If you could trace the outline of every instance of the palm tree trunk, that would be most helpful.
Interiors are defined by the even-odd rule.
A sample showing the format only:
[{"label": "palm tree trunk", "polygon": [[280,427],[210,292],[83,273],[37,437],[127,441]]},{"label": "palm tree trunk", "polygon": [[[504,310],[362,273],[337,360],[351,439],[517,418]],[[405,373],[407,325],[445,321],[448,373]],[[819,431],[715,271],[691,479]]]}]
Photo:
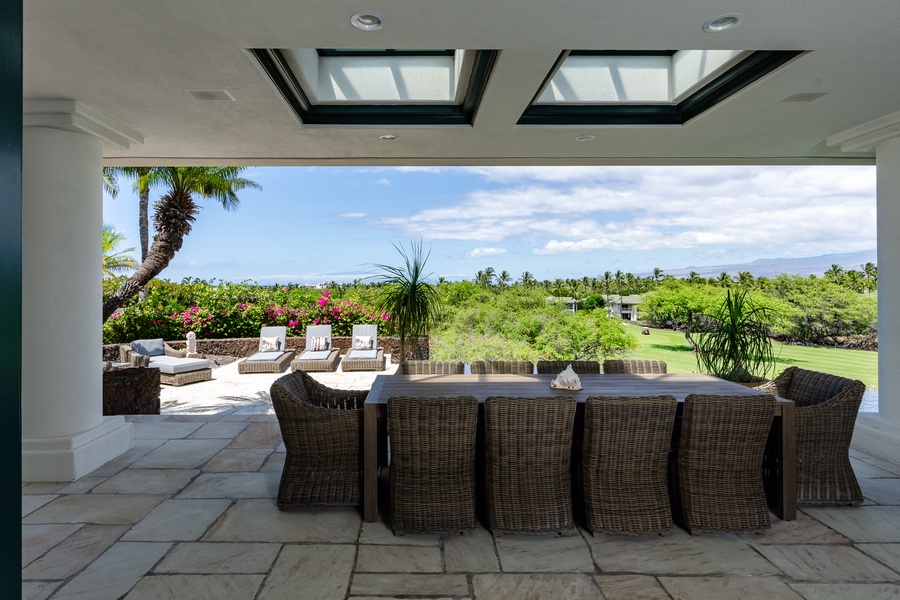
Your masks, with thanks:
[{"label": "palm tree trunk", "polygon": [[145,259],[137,271],[117,289],[103,305],[103,322],[107,321],[114,312],[125,304],[144,287],[166,267],[181,247],[184,237],[168,229],[160,232],[155,236],[153,244],[149,250]]},{"label": "palm tree trunk", "polygon": [[[148,248],[149,244],[148,240],[149,222],[148,218],[149,196],[149,188],[145,189],[141,189],[139,196],[139,233],[141,248],[141,263],[145,262],[148,255]],[[146,299],[148,294],[146,286],[142,286],[139,291],[139,296],[142,301]]]}]

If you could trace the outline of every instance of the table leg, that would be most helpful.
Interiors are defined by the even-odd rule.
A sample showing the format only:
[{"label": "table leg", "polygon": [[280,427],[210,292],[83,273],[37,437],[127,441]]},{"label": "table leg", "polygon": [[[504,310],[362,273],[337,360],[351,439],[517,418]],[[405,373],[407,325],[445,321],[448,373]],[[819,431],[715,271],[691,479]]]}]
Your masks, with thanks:
[{"label": "table leg", "polygon": [[797,483],[796,478],[796,447],[795,404],[792,402],[783,404],[781,422],[782,430],[782,479],[781,483],[782,497],[782,514],[780,518],[784,520],[796,520],[796,514]]},{"label": "table leg", "polygon": [[376,521],[378,517],[378,487],[377,483],[379,450],[378,445],[378,416],[377,405],[367,402],[364,406],[363,421],[363,508],[363,517],[365,521]]},{"label": "table leg", "polygon": [[796,461],[795,415],[793,403],[780,403],[781,414],[775,416],[767,443],[763,469],[763,474],[766,486],[766,494],[769,505],[773,513],[782,520],[796,520]]}]

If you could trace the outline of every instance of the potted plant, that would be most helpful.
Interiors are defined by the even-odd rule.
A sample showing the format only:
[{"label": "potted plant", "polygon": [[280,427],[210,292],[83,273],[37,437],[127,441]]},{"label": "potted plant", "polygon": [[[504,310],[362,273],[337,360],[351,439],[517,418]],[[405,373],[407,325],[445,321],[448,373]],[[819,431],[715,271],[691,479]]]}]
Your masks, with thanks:
[{"label": "potted plant", "polygon": [[694,348],[700,371],[737,383],[757,385],[765,381],[774,367],[775,356],[769,334],[769,326],[772,316],[770,309],[755,303],[745,288],[733,292],[729,288],[721,305],[713,314],[700,316],[699,327],[692,336],[690,332],[686,335]]}]

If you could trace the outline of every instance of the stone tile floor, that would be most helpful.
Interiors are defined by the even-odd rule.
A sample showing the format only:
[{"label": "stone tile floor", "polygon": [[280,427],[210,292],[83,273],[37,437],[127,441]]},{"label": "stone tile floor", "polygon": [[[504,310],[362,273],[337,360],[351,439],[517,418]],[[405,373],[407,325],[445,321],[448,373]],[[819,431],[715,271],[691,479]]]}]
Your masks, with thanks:
[{"label": "stone tile floor", "polygon": [[[496,600],[641,599],[697,600],[740,599],[875,600],[900,597],[900,467],[854,450],[852,460],[867,500],[862,507],[802,508],[795,522],[774,521],[768,533],[744,535],[708,534],[693,537],[680,530],[669,536],[593,536],[581,530],[569,537],[511,535],[495,538],[482,527],[468,535],[408,535],[396,538],[383,522],[364,523],[354,507],[316,508],[279,512],[274,501],[285,451],[266,390],[275,376],[230,374],[227,366],[217,370],[213,382],[164,390],[162,415],[126,417],[134,424],[135,448],[75,482],[22,484],[22,598],[78,599],[361,600],[412,598]],[[320,374],[326,384],[344,387],[367,387],[373,374]]]}]

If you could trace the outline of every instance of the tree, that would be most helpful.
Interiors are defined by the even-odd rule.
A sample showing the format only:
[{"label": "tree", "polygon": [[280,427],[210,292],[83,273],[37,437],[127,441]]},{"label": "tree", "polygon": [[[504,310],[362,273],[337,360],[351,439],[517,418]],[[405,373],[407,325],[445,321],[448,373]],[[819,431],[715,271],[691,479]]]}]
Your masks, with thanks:
[{"label": "tree", "polygon": [[417,340],[432,328],[439,317],[442,305],[440,296],[435,286],[427,280],[433,273],[425,274],[425,267],[431,251],[424,252],[421,240],[417,243],[411,240],[408,252],[402,245],[393,244],[403,259],[403,266],[398,267],[382,264],[374,265],[383,272],[376,276],[384,285],[381,290],[379,297],[380,310],[391,315],[391,322],[398,333],[400,341],[400,363],[405,362],[407,355],[407,344],[409,339]]},{"label": "tree", "polygon": [[763,379],[774,367],[775,358],[772,343],[769,337],[769,327],[772,317],[767,307],[755,303],[747,290],[742,288],[735,291],[727,290],[725,298],[716,312],[704,317],[702,326],[696,334],[696,345],[689,334],[685,336],[695,349],[700,370],[720,378],[732,381],[747,382]]},{"label": "tree", "polygon": [[653,273],[652,277],[655,284],[658,284],[663,275],[663,271],[660,267],[656,267],[653,269]]},{"label": "tree", "polygon": [[512,277],[507,270],[502,270],[497,277],[498,284],[501,289],[504,289],[508,287],[512,279]]},{"label": "tree", "polygon": [[532,289],[535,285],[536,281],[533,275],[528,271],[524,271],[522,275],[519,280],[520,284],[527,289]]},{"label": "tree", "polygon": [[[153,169],[149,167],[104,167],[104,182],[108,179],[114,181],[119,176],[124,176],[135,179],[134,189],[139,195],[139,235],[141,247],[141,261],[145,261],[149,248],[149,223],[148,212],[149,208],[150,174]],[[110,192],[111,197],[115,198],[117,194]],[[118,191],[117,184],[114,190]]]},{"label": "tree", "polygon": [[102,272],[104,278],[115,277],[119,274],[136,269],[138,266],[135,260],[128,254],[134,251],[134,247],[121,250],[117,248],[126,238],[125,233],[117,232],[112,225],[104,225],[102,231]]},{"label": "tree", "polygon": [[244,167],[160,167],[152,170],[148,175],[148,187],[165,186],[167,190],[155,205],[154,223],[156,232],[145,259],[135,273],[117,289],[103,305],[103,318],[104,322],[150,281],[162,272],[182,246],[184,237],[189,234],[200,208],[194,200],[194,195],[217,200],[225,210],[235,210],[240,203],[236,192],[247,188],[262,189],[256,182],[239,177]]}]

